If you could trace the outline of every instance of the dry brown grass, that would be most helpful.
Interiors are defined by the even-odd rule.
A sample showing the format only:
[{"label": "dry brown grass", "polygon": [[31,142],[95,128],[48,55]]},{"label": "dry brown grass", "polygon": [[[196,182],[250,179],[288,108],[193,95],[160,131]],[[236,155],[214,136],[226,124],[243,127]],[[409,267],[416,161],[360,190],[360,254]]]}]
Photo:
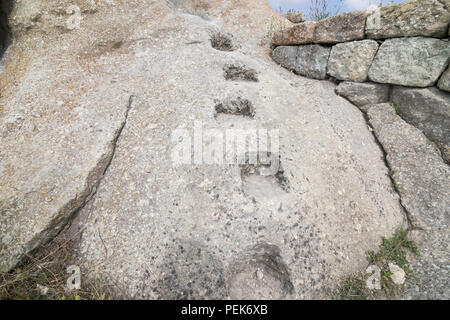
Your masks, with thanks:
[{"label": "dry brown grass", "polygon": [[[112,292],[103,283],[100,279],[83,281],[82,278],[82,288],[78,290],[69,291],[67,287],[67,279],[71,276],[67,272],[67,267],[73,264],[75,258],[73,243],[71,240],[57,238],[44,246],[28,257],[16,268],[10,272],[0,272],[0,300],[107,300],[116,298]],[[48,288],[44,295],[42,289]]]}]

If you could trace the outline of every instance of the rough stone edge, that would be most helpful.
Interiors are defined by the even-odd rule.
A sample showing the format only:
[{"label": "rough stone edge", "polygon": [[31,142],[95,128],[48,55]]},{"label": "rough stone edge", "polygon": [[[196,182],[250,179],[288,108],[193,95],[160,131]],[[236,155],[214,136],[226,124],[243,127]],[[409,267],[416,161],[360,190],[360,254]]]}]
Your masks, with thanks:
[{"label": "rough stone edge", "polygon": [[[406,230],[408,238],[411,238],[414,233],[417,232],[424,233],[425,236],[432,233],[439,232],[439,230],[434,228],[429,228],[426,230],[421,226],[414,223],[409,211],[402,202],[402,196],[395,186],[396,186],[396,182],[394,176],[390,174],[389,177],[391,181],[393,189],[397,194],[399,198],[399,203],[405,215],[408,226],[407,230]],[[356,106],[350,101],[344,97],[341,97],[351,103],[360,110],[365,120],[369,130],[372,134],[376,143],[380,148],[383,154],[383,160],[390,173],[392,169],[387,159],[387,153],[383,146],[381,142],[378,138],[374,129],[371,124],[367,113],[372,105],[368,105],[361,107]],[[393,85],[389,85],[389,99],[391,99]],[[422,132],[422,131],[403,120],[399,115],[395,115],[403,121],[414,128]],[[408,294],[408,287],[405,283],[405,295]],[[422,246],[427,246],[427,243],[422,243]],[[419,257],[416,261],[421,261]],[[443,162],[447,164],[442,157]],[[441,157],[443,156],[438,152]]]},{"label": "rough stone edge", "polygon": [[[119,127],[114,133],[112,140],[107,145],[107,149],[104,154],[100,157],[97,163],[87,176],[84,183],[84,191],[80,194],[75,194],[73,199],[69,200],[59,211],[52,220],[49,221],[46,228],[41,231],[25,244],[23,245],[24,251],[18,257],[11,257],[13,261],[6,261],[8,264],[1,266],[3,271],[9,272],[15,268],[22,261],[34,251],[54,238],[75,218],[77,214],[95,195],[99,186],[111,164],[116,151],[118,141],[127,123],[129,114],[135,100],[135,95],[130,95],[127,107],[125,111],[124,118]],[[37,243],[33,246],[30,246],[31,243]]]}]

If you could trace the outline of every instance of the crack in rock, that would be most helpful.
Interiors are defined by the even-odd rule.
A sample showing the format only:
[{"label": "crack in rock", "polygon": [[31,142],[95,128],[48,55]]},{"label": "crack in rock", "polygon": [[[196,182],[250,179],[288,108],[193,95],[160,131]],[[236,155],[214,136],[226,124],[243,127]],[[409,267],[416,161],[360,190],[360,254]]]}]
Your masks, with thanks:
[{"label": "crack in rock", "polygon": [[5,201],[0,202],[0,226],[3,230],[5,226],[25,223],[23,220],[14,222],[15,217],[19,217],[33,221],[39,219],[39,225],[43,225],[40,230],[37,226],[31,231],[33,234],[26,235],[20,234],[21,238],[14,229],[10,229],[4,233],[0,239],[0,265],[2,269],[8,271],[14,268],[21,261],[34,250],[56,237],[86,204],[95,194],[99,185],[111,163],[115,153],[117,142],[127,122],[129,112],[136,97],[130,96],[123,120],[118,129],[114,132],[113,137],[109,143],[107,149],[99,158],[96,164],[89,172],[83,183],[83,187],[81,191],[75,194],[54,213],[49,212],[48,222],[45,217],[35,217],[36,213],[27,214],[27,203],[26,198],[31,196],[35,193],[29,193],[21,196],[17,195]]},{"label": "crack in rock", "polygon": [[8,18],[13,6],[13,1],[11,0],[6,0],[4,1],[2,0],[0,4],[0,59],[6,50],[8,46],[11,39],[10,38],[10,29],[8,23]]}]

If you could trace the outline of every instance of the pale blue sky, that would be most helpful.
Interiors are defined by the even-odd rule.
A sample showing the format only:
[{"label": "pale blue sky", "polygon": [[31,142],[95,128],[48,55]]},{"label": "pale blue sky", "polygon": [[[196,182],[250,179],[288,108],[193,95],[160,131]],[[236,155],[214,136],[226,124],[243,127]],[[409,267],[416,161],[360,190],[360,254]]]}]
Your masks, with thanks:
[{"label": "pale blue sky", "polygon": [[[277,11],[279,11],[280,6],[284,12],[290,9],[301,10],[305,11],[306,14],[308,14],[308,10],[310,6],[310,0],[268,0],[272,7]],[[343,5],[341,11],[342,12],[367,9],[366,8],[373,4],[377,5],[381,2],[385,4],[389,2],[395,3],[404,2],[405,0],[350,0],[343,0]],[[328,0],[329,5],[332,9],[341,1],[337,0]]]}]

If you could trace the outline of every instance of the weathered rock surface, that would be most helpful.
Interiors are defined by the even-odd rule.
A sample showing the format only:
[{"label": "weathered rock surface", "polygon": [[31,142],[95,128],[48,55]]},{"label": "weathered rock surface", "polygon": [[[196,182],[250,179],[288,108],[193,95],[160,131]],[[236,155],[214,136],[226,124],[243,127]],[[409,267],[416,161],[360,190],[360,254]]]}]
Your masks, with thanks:
[{"label": "weathered rock surface", "polygon": [[450,161],[450,94],[442,91],[436,88],[428,88],[422,89],[401,87],[395,86],[392,91],[392,101],[396,107],[400,116],[407,122],[412,125],[421,130],[430,140],[435,141],[440,148],[445,159]]},{"label": "weathered rock surface", "polygon": [[273,60],[285,68],[292,71],[295,70],[297,62],[297,58],[298,48],[297,46],[279,46],[274,49],[272,55]]},{"label": "weathered rock surface", "polygon": [[[176,236],[171,238],[167,246],[171,250],[166,250],[161,254],[163,259],[167,260],[166,269],[161,273],[161,277],[155,282],[153,290],[154,294],[168,300],[175,300],[210,299],[217,300],[227,296],[226,277],[226,270],[223,261],[218,260],[216,254],[210,251],[209,247],[204,245],[203,241],[196,241],[192,239],[178,239]],[[147,285],[146,278],[144,275],[141,280],[143,286]],[[147,269],[140,271],[146,273],[153,269]]]},{"label": "weathered rock surface", "polygon": [[331,44],[342,42],[364,39],[367,13],[366,11],[356,11],[352,12],[344,13],[319,21],[314,31],[314,43]]},{"label": "weathered rock surface", "polygon": [[449,266],[450,256],[450,250],[449,246],[450,240],[450,233],[449,229],[444,227],[426,231],[416,230],[409,231],[408,238],[416,243],[419,248],[420,255],[411,254],[408,260],[410,263],[410,267],[419,281],[407,281],[405,285],[406,289],[405,298],[415,300],[448,300],[450,296]]},{"label": "weathered rock surface", "polygon": [[333,46],[331,52],[328,63],[327,73],[332,76],[340,80],[347,80],[359,82],[363,82],[367,80],[368,73],[373,60],[377,52],[379,46],[377,42],[372,40],[363,40],[361,41],[356,41],[337,44]]},{"label": "weathered rock surface", "polygon": [[296,24],[301,23],[306,21],[306,17],[304,12],[303,11],[299,11],[297,12],[289,12],[285,14],[285,17],[291,22]]},{"label": "weathered rock surface", "polygon": [[295,68],[295,72],[300,75],[315,79],[325,79],[327,70],[327,66],[331,48],[326,47],[319,45],[304,45],[298,47],[297,55],[297,59]]},{"label": "weathered rock surface", "polygon": [[380,39],[399,37],[413,37],[418,36],[444,38],[448,36],[448,30],[450,23],[450,0],[416,0],[383,7],[370,13],[367,19],[366,33],[369,38]]},{"label": "weathered rock surface", "polygon": [[[0,128],[0,265],[3,271],[14,267],[26,254],[54,237],[93,193],[112,158],[116,143],[128,115],[131,94],[123,91],[113,84],[101,81],[85,69],[91,59],[86,55],[82,63],[67,59],[66,44],[73,40],[73,35],[66,35],[57,46],[49,47],[35,42],[30,45],[28,35],[23,35],[13,27],[18,45],[11,46],[11,56],[6,56],[6,67],[0,78],[0,86],[2,90]],[[17,5],[10,19],[19,20],[17,14],[29,11]],[[83,50],[88,50],[86,40],[77,42]],[[29,45],[30,51],[21,53],[24,45]],[[43,54],[40,58],[35,57],[34,49]],[[29,2],[22,4],[34,6],[38,4]],[[112,89],[116,94],[106,94]],[[25,25],[28,21],[20,16]],[[46,30],[52,30],[49,26],[45,25]]]},{"label": "weathered rock surface", "polygon": [[309,44],[313,42],[314,35],[314,31],[317,23],[312,21],[302,23],[298,24],[290,28],[276,32],[273,37],[272,41],[273,45],[282,46],[286,45],[290,45]]},{"label": "weathered rock surface", "polygon": [[388,83],[406,86],[426,87],[434,85],[446,68],[450,57],[450,42],[441,40],[429,38],[417,37],[413,38],[406,38],[388,39],[381,45],[370,69],[369,74],[369,79],[376,82],[384,83]]},{"label": "weathered rock surface", "polygon": [[[38,104],[33,100],[36,96],[27,92],[31,86],[38,91],[49,85],[58,86],[59,82],[68,81],[81,89],[87,83],[86,78],[63,75],[58,78],[53,77],[50,68],[49,73],[41,72],[39,76],[29,82],[25,81],[12,102],[20,104],[21,108],[11,108],[7,105],[3,108],[4,116],[0,122],[1,129],[0,136],[1,173],[0,210],[0,260],[2,269],[7,270],[14,266],[27,253],[54,237],[69,220],[75,211],[81,207],[95,189],[112,157],[116,141],[125,123],[130,95],[123,94],[107,98],[89,94],[83,97],[72,96],[69,104],[63,95],[43,96],[37,97]],[[52,66],[51,61],[46,61],[46,66]],[[106,90],[99,85],[97,90]],[[19,142],[21,150],[17,150]]]},{"label": "weathered rock surface", "polygon": [[450,92],[450,66],[443,74],[440,79],[438,83],[438,87],[442,90],[449,92]]},{"label": "weathered rock surface", "polygon": [[228,272],[227,286],[229,291],[230,299],[235,300],[249,299],[252,300],[277,300],[290,298],[294,292],[294,286],[292,285],[288,268],[282,260],[280,248],[266,243],[261,243],[240,254],[230,266]]},{"label": "weathered rock surface", "polygon": [[450,220],[448,209],[450,196],[450,167],[444,163],[435,145],[418,129],[402,120],[395,112],[394,108],[387,104],[378,104],[370,107],[367,113],[376,135],[387,154],[387,160],[391,169],[391,174],[398,187],[398,191],[401,196],[401,202],[409,214],[409,218],[413,226],[426,230],[441,229],[448,229]]},{"label": "weathered rock surface", "polygon": [[390,97],[390,87],[389,85],[373,83],[359,83],[346,81],[339,84],[336,89],[336,93],[341,96],[347,99],[354,104],[364,111],[367,110],[363,107],[368,105],[375,104],[385,103],[389,101]]},{"label": "weathered rock surface", "polygon": [[389,104],[380,104],[369,107],[368,116],[377,137],[387,154],[386,158],[391,169],[391,174],[401,196],[401,201],[407,212],[413,229],[408,234],[409,239],[415,242],[419,249],[420,255],[410,254],[408,260],[417,280],[406,282],[406,291],[405,295],[407,299],[437,299],[448,300],[450,296],[449,282],[450,252],[448,246],[450,238],[449,220],[450,172],[449,166],[444,163],[435,146],[423,134],[420,130],[407,123],[398,116]]},{"label": "weathered rock surface", "polygon": [[[64,29],[51,23],[53,19],[64,22],[72,16],[64,11],[74,1],[40,2],[39,10],[50,12],[29,29],[23,28],[7,53],[0,77],[1,88],[0,197],[1,263],[11,265],[17,262],[17,248],[26,247],[25,252],[45,241],[50,234],[59,232],[70,212],[82,208],[70,230],[79,241],[79,264],[85,277],[99,277],[111,283],[128,298],[228,298],[225,288],[226,271],[243,249],[264,241],[277,246],[290,275],[294,298],[317,298],[324,287],[366,267],[366,251],[376,249],[381,236],[389,236],[399,227],[406,226],[398,196],[393,190],[381,152],[359,111],[346,101],[335,96],[333,84],[298,77],[276,65],[259,44],[266,33],[265,22],[276,16],[266,1],[171,1],[171,7],[160,1],[98,1],[96,10],[83,12],[80,29]],[[172,137],[176,129],[186,130],[190,138],[199,121],[207,129],[215,129],[225,134],[227,129],[267,128],[279,130],[281,170],[271,177],[244,171],[240,165],[195,163],[178,166],[173,161],[172,152],[177,143]],[[216,105],[237,94],[254,105],[254,118],[231,114],[216,119]],[[232,33],[243,45],[234,51],[221,51],[212,47],[210,29]],[[257,81],[225,80],[224,68],[232,68],[257,76]],[[63,9],[52,11],[53,5]]]}]

